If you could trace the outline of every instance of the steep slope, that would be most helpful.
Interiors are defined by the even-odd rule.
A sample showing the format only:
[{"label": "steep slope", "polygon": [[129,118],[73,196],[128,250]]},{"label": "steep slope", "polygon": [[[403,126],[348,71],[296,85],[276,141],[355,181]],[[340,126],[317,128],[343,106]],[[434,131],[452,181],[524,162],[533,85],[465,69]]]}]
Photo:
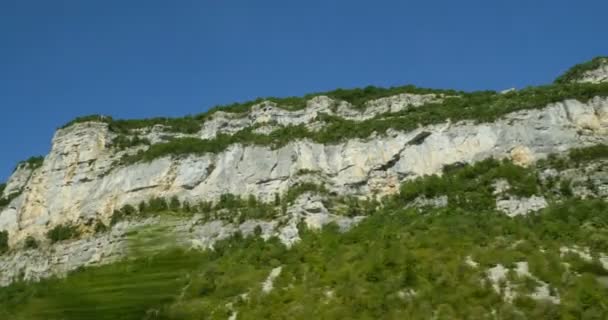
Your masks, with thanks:
[{"label": "steep slope", "polygon": [[[372,87],[315,94],[300,98],[268,98],[211,110],[204,114],[175,119],[116,120],[102,115],[78,118],[56,131],[49,155],[21,162],[0,192],[0,282],[0,316],[29,319],[136,318],[160,319],[293,317],[300,318],[350,318],[360,309],[359,317],[455,318],[476,314],[482,319],[498,314],[504,319],[519,314],[536,315],[549,312],[580,316],[587,313],[608,315],[608,309],[581,306],[575,297],[581,289],[602,305],[608,264],[605,229],[608,192],[608,88],[605,58],[598,58],[573,68],[551,85],[501,93],[422,89],[411,86],[386,89]],[[441,294],[441,288],[467,288],[463,297],[473,306],[464,308],[454,294]],[[127,269],[138,273],[125,288],[120,285]],[[543,272],[543,266],[551,266],[553,272]],[[107,306],[99,313],[93,305]],[[435,267],[439,258],[447,264]]]}]

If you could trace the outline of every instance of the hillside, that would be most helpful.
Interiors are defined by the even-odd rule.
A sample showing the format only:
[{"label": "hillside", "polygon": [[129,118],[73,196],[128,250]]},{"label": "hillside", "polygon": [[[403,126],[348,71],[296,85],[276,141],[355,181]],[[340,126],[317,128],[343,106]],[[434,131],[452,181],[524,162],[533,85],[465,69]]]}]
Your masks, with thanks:
[{"label": "hillside", "polygon": [[606,319],[608,310],[608,59],[602,56],[572,68],[549,85],[502,92],[487,91],[469,92],[420,88],[413,86],[340,90],[298,97],[265,99],[213,108],[207,113],[179,118],[119,120],[99,115],[78,118],[56,130],[49,155],[24,160],[0,190],[0,316],[6,319],[535,319]]}]

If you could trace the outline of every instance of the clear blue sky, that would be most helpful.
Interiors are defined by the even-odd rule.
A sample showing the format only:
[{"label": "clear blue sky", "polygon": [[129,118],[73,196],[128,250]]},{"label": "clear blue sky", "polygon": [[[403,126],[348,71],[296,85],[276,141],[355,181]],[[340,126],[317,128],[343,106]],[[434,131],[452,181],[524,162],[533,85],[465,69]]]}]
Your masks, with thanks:
[{"label": "clear blue sky", "polygon": [[104,0],[0,0],[0,138],[2,142],[0,161],[0,181],[6,179],[17,162],[30,156],[47,153],[55,129],[76,116],[99,113],[121,118],[182,115],[201,112],[214,105],[246,100],[260,96],[287,96],[331,89],[372,85],[386,86],[412,83],[419,86],[468,90],[481,89],[501,89],[547,83],[571,65],[608,52],[606,17],[608,0],[578,0],[444,1],[272,0],[208,1]]}]

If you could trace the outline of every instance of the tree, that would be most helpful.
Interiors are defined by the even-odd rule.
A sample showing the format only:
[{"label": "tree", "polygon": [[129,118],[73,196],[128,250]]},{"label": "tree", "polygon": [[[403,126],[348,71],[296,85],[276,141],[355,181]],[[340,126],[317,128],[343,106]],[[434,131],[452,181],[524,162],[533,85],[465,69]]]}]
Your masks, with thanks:
[{"label": "tree", "polygon": [[34,249],[38,248],[38,241],[32,236],[28,236],[25,241],[25,246],[24,244],[25,249]]},{"label": "tree", "polygon": [[0,254],[2,254],[8,251],[9,249],[8,240],[9,242],[9,235],[8,231],[4,230],[5,231],[0,231]]}]

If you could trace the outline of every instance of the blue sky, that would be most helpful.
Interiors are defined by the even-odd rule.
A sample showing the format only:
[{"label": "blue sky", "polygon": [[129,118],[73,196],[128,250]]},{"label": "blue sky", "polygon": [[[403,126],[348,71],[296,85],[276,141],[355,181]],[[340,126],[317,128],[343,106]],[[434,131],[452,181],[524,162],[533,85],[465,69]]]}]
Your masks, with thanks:
[{"label": "blue sky", "polygon": [[202,112],[214,105],[246,100],[261,96],[289,96],[334,89],[370,85],[384,86],[410,84],[427,87],[469,90],[482,89],[502,89],[547,83],[571,65],[608,52],[605,30],[608,1],[519,0],[503,1],[394,1],[322,0],[291,1],[283,0],[198,1],[32,0],[0,0],[0,94],[2,151],[0,158],[0,182],[8,177],[17,162],[30,156],[47,153],[55,129],[76,116],[98,113],[124,118],[183,115]]}]

